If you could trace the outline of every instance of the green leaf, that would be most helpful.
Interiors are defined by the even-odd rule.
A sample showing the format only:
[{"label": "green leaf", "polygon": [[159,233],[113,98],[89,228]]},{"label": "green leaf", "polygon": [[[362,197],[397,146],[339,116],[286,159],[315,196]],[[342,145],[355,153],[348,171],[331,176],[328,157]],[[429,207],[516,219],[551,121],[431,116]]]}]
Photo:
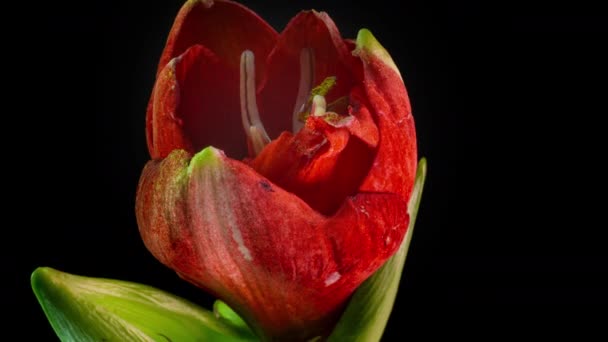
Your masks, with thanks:
[{"label": "green leaf", "polygon": [[408,208],[410,219],[408,230],[400,248],[394,256],[389,259],[386,263],[359,287],[353,296],[345,311],[328,340],[330,342],[369,342],[380,341],[394,304],[403,268],[409,247],[420,202],[427,169],[426,159],[422,158],[419,163],[414,187]]},{"label": "green leaf", "polygon": [[216,300],[213,306],[213,310],[216,317],[221,321],[232,326],[236,330],[242,333],[243,336],[250,336],[255,339],[254,334],[245,321],[231,308],[224,302],[220,300]]},{"label": "green leaf", "polygon": [[62,341],[226,341],[233,342],[257,340],[244,329],[237,329],[215,317],[213,313],[197,306],[185,300],[150,286],[124,281],[76,276],[45,267],[34,270],[31,278],[32,288],[55,332]]}]

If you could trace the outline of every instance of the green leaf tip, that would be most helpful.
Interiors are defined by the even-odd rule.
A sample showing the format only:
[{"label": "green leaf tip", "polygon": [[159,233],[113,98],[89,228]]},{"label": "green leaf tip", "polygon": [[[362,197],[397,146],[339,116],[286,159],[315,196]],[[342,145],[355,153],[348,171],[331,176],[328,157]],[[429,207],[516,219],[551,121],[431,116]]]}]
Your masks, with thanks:
[{"label": "green leaf tip", "polygon": [[410,218],[408,230],[400,247],[396,254],[389,259],[386,263],[360,286],[351,299],[346,309],[327,341],[332,342],[373,342],[380,341],[390,315],[396,297],[403,268],[411,240],[417,215],[427,171],[427,160],[423,157],[419,162],[414,186],[408,207]]},{"label": "green leaf tip", "polygon": [[356,48],[353,52],[353,54],[360,57],[365,61],[369,61],[370,58],[374,58],[378,59],[396,72],[401,77],[399,70],[387,50],[382,46],[371,32],[371,31],[365,28],[361,28],[358,32],[356,40]]},{"label": "green leaf tip", "polygon": [[63,341],[164,341],[255,341],[251,334],[246,334],[217,319],[214,314],[178,297],[149,286],[125,281],[77,276],[46,267],[40,267],[34,271],[31,277],[32,288],[48,319],[57,336]]}]

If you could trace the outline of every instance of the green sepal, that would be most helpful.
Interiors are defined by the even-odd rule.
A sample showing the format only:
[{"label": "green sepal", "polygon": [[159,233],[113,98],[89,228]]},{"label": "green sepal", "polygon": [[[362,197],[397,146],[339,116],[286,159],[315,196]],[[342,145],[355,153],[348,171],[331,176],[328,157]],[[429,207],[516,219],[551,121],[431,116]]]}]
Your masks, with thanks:
[{"label": "green sepal", "polygon": [[33,272],[31,280],[33,290],[51,325],[61,341],[225,341],[230,342],[255,341],[251,334],[244,334],[242,329],[237,329],[217,318],[213,313],[185,300],[150,286],[125,281],[77,276],[46,267],[40,267]]},{"label": "green sepal", "polygon": [[420,202],[427,169],[426,159],[422,158],[419,162],[414,187],[409,204],[408,209],[410,216],[410,223],[402,244],[397,252],[377,271],[360,286],[354,294],[341,318],[328,339],[329,342],[371,342],[380,341],[393,307],[407,254],[409,247]]}]

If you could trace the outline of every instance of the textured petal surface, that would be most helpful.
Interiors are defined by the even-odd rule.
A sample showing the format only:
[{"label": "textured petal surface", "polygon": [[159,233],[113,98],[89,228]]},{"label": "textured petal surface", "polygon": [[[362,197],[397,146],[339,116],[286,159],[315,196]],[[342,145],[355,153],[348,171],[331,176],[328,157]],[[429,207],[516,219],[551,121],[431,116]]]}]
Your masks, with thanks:
[{"label": "textured petal surface", "polygon": [[[159,74],[149,103],[146,118],[146,133],[148,148],[152,158],[161,158],[165,156],[174,149],[178,149],[193,150],[192,144],[183,126],[183,120],[179,118],[178,108],[180,100],[179,96],[180,92],[178,81],[176,78],[176,64],[180,59],[175,59],[164,67]],[[190,50],[185,53],[185,56],[189,54]]]},{"label": "textured petal surface", "polygon": [[259,333],[281,340],[300,340],[326,332],[331,326],[345,301],[362,281],[377,269],[398,247],[406,230],[408,219],[406,206],[401,196],[390,194],[359,194],[346,200],[334,216],[328,217],[319,214],[299,198],[277,186],[243,163],[226,158],[219,150],[208,148],[191,158],[186,151],[175,151],[162,161],[150,161],[144,170],[138,191],[137,214],[141,235],[148,249],[162,262],[176,271],[180,276],[217,295],[237,311]]},{"label": "textured petal surface", "polygon": [[369,173],[360,187],[360,191],[383,191],[401,194],[408,200],[413,187],[416,172],[417,158],[417,151],[415,127],[408,96],[400,74],[394,63],[389,55],[368,30],[361,29],[357,38],[357,48],[354,53],[362,59],[364,70],[363,88],[380,132],[380,138],[377,154]]}]

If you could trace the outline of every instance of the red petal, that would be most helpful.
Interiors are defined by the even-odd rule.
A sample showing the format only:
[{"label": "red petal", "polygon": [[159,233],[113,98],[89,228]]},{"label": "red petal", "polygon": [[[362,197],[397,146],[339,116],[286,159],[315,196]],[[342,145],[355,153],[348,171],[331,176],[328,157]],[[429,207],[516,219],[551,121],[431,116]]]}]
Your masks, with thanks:
[{"label": "red petal", "polygon": [[143,172],[138,191],[136,212],[142,237],[149,250],[161,261],[189,281],[216,294],[239,312],[256,331],[277,340],[304,340],[327,331],[353,291],[397,249],[408,224],[406,205],[401,196],[389,194],[360,194],[347,200],[334,217],[326,218],[317,213],[296,196],[278,187],[242,163],[225,157],[221,152],[209,147],[190,160],[186,151],[173,151],[164,161],[150,161]]},{"label": "red petal", "polygon": [[[238,70],[241,52],[248,49],[252,51],[259,60],[264,60],[274,46],[277,38],[277,32],[255,13],[246,7],[235,2],[223,0],[190,0],[185,3],[178,14],[172,27],[164,50],[159,63],[159,71],[173,58],[180,55],[190,47],[197,44],[203,45],[213,52],[225,63],[232,68]],[[264,74],[263,63],[256,67],[258,74]]]},{"label": "red petal", "polygon": [[410,196],[414,182],[417,164],[417,151],[415,125],[406,89],[402,79],[388,53],[380,45],[367,30],[361,30],[359,35],[357,44],[362,44],[355,51],[363,61],[364,76],[363,87],[372,113],[380,133],[380,139],[374,164],[361,186],[359,191],[380,192],[388,192],[402,194],[406,200]]},{"label": "red petal", "polygon": [[165,67],[158,75],[147,110],[146,121],[146,134],[148,149],[153,159],[162,158],[169,154],[173,149],[181,149],[192,150],[191,142],[184,130],[183,121],[178,117],[177,108],[179,104],[179,86],[175,76],[175,66],[178,61],[174,60]]},{"label": "red petal", "polygon": [[[365,279],[384,263],[399,247],[406,232],[409,222],[409,216],[407,212],[407,204],[399,195],[375,193],[361,193],[346,200],[340,210],[331,219],[327,220],[323,228],[332,242],[336,244],[334,248],[334,258],[341,274],[348,274],[355,279]],[[364,265],[358,264],[364,260]]]},{"label": "red petal", "polygon": [[241,127],[240,117],[238,76],[235,71],[229,68],[214,54],[203,46],[195,45],[190,48],[179,57],[169,62],[159,75],[154,90],[147,116],[148,147],[153,158],[164,158],[174,149],[183,149],[194,152],[210,145],[220,146],[233,156],[239,157],[246,154],[246,139]]},{"label": "red petal", "polygon": [[379,131],[368,108],[367,100],[364,93],[359,87],[355,87],[351,92],[349,103],[350,101],[349,114],[357,118],[348,128],[352,135],[360,139],[367,144],[370,148],[374,148],[377,146],[379,139]]},{"label": "red petal", "polygon": [[276,46],[269,55],[266,63],[268,67],[259,96],[259,101],[262,119],[271,138],[279,136],[282,131],[291,130],[291,121],[297,95],[300,76],[300,53],[303,48],[312,48],[314,56],[314,68],[315,72],[313,86],[322,82],[328,76],[337,76],[337,84],[327,96],[328,103],[339,97],[348,95],[353,84],[354,79],[353,70],[356,59],[351,55],[338,30],[331,18],[325,12],[305,11],[300,13],[291,20],[278,39]]}]

